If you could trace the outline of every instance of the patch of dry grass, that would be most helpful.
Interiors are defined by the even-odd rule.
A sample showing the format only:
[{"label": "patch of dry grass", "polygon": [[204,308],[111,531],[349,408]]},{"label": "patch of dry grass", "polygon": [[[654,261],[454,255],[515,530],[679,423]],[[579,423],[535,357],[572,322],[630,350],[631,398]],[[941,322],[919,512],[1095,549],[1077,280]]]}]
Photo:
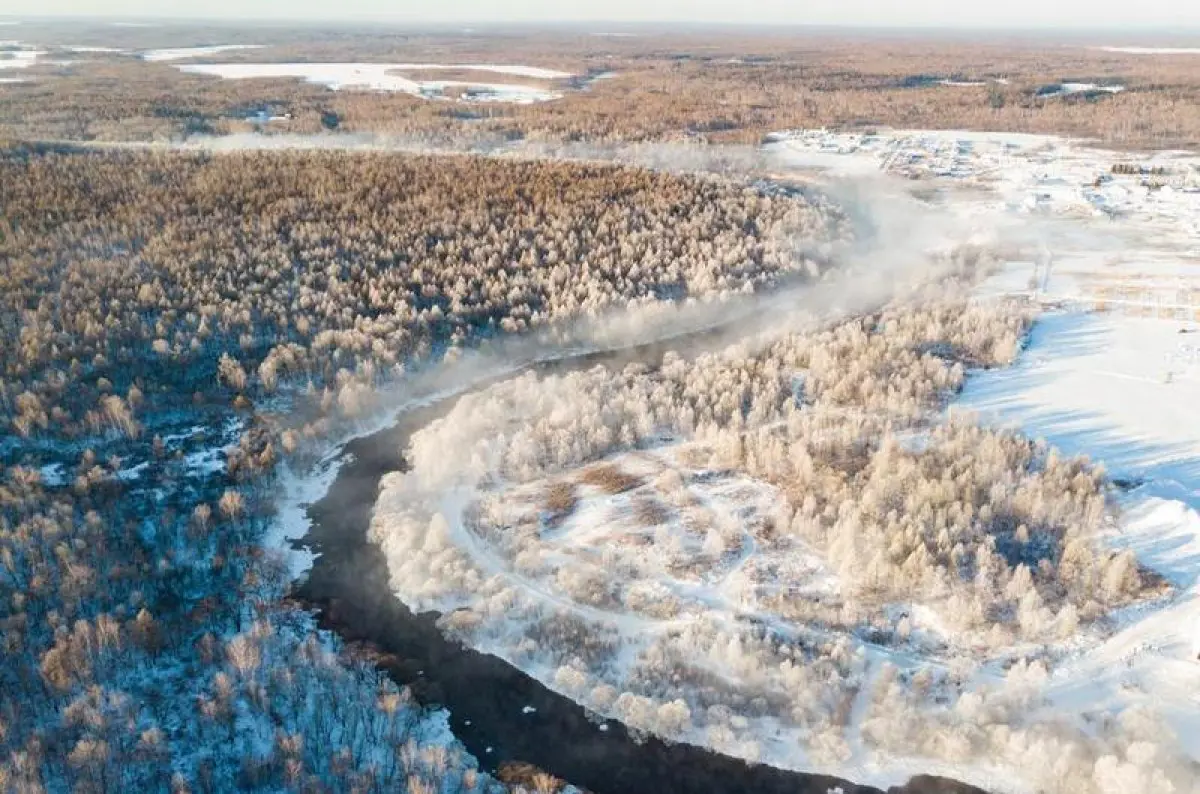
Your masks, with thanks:
[{"label": "patch of dry grass", "polygon": [[633,507],[635,518],[640,525],[647,527],[654,527],[666,523],[670,516],[668,509],[658,500],[647,497],[635,499]]},{"label": "patch of dry grass", "polygon": [[547,523],[553,526],[559,524],[573,513],[578,503],[578,497],[575,484],[563,481],[550,484],[545,491],[541,508],[547,513]]},{"label": "patch of dry grass", "polygon": [[533,765],[525,762],[515,761],[506,761],[500,765],[497,771],[497,778],[504,783],[514,787],[537,794],[556,794],[566,788],[566,782],[561,780]]},{"label": "patch of dry grass", "polygon": [[622,470],[616,464],[606,463],[589,467],[580,474],[580,482],[599,488],[609,495],[616,495],[637,488],[643,484],[643,480]]}]

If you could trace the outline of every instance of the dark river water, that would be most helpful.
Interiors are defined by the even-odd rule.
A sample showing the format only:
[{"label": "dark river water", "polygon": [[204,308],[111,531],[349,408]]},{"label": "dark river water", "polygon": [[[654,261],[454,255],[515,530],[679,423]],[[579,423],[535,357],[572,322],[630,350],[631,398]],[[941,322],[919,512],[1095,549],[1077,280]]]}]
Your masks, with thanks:
[{"label": "dark river water", "polygon": [[[382,475],[405,468],[403,454],[409,435],[450,409],[458,396],[402,414],[393,426],[344,445],[340,472],[326,496],[310,508],[311,531],[302,544],[317,554],[311,573],[295,592],[301,602],[318,612],[322,627],[336,631],[344,640],[368,646],[379,665],[396,683],[409,687],[422,704],[447,707],[453,732],[488,772],[507,762],[526,762],[596,794],[719,794],[741,792],[824,794],[840,788],[843,794],[884,794],[880,789],[826,776],[793,772],[746,762],[695,746],[634,737],[616,720],[600,724],[575,702],[558,694],[496,656],[480,653],[444,637],[436,625],[437,613],[414,614],[391,592],[384,555],[366,537]],[[603,363],[619,366],[626,362],[660,358],[666,347],[660,343],[614,353],[582,355],[536,366],[544,371],[566,371]],[[942,778],[919,776],[887,794],[987,794],[980,789]]]}]

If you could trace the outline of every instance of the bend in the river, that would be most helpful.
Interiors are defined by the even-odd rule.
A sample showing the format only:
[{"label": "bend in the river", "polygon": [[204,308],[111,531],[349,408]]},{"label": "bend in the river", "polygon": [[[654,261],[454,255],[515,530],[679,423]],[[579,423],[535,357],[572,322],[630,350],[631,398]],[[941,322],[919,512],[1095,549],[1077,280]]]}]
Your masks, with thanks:
[{"label": "bend in the river", "polygon": [[[422,704],[447,707],[454,733],[486,770],[494,771],[504,762],[526,762],[596,794],[713,794],[751,792],[762,794],[884,794],[880,789],[828,776],[795,772],[747,762],[691,745],[635,736],[616,720],[599,722],[587,710],[498,657],[478,652],[444,636],[437,626],[438,613],[413,614],[392,592],[385,558],[379,548],[368,540],[368,530],[382,475],[405,468],[403,454],[409,435],[450,409],[458,397],[453,395],[426,407],[404,412],[394,426],[347,443],[341,451],[341,468],[328,494],[310,508],[311,530],[302,543],[317,554],[313,568],[296,593],[305,605],[319,611],[322,626],[338,632],[344,640],[372,648],[376,662],[396,683],[409,687]],[[542,370],[567,371],[605,363],[615,365],[660,357],[667,342],[613,352],[586,354],[537,365]],[[980,789],[943,778],[919,776],[887,794],[987,794]]]}]

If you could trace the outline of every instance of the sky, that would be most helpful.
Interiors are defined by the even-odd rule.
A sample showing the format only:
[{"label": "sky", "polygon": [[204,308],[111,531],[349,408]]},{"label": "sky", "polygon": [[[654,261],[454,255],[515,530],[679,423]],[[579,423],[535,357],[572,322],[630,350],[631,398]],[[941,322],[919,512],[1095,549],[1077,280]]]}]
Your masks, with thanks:
[{"label": "sky", "polygon": [[1200,27],[1200,0],[968,0],[434,0],[212,0],[5,0],[0,5],[0,17],[80,16],[120,18],[264,19],[302,21],[331,20],[374,20],[416,23],[453,22],[606,21],[617,22],[657,22],[670,21],[847,25],[863,27],[925,27],[1070,28],[1127,27],[1175,29]]}]

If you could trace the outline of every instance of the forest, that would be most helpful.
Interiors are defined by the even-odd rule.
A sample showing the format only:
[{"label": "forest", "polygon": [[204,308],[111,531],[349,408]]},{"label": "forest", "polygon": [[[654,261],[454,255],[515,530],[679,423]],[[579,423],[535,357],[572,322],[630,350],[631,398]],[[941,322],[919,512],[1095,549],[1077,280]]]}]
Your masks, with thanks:
[{"label": "forest", "polygon": [[[466,64],[502,63],[507,55],[573,76],[538,79],[556,98],[524,105],[329,88],[293,79],[221,80],[145,56],[161,32],[78,29],[81,53],[56,43],[0,95],[0,790],[21,791],[560,792],[567,784],[544,773],[493,775],[455,739],[445,712],[389,679],[362,645],[345,642],[295,599],[293,557],[279,540],[294,483],[319,481],[345,441],[393,419],[407,387],[427,377],[446,411],[410,434],[371,506],[368,541],[385,558],[392,593],[414,611],[436,611],[444,635],[499,658],[603,720],[616,719],[635,733],[803,772],[972,773],[1019,770],[1028,787],[1056,794],[1151,794],[1191,791],[1200,775],[1153,707],[1075,720],[1042,697],[1051,672],[1114,635],[1124,617],[1177,597],[1173,584],[1101,538],[1122,520],[1119,488],[1100,465],[955,410],[953,400],[976,371],[1010,366],[1021,354],[1038,311],[1033,301],[977,293],[999,261],[1028,253],[1020,222],[978,238],[930,184],[786,184],[765,178],[755,144],[786,128],[962,127],[1092,136],[1115,147],[1189,145],[1200,135],[1195,69],[1172,57],[1152,61],[1092,47],[816,38],[658,33],[644,37],[421,34],[289,31],[261,48],[222,53],[232,63],[405,59]],[[1044,90],[1073,81],[1122,89],[1074,96]],[[263,43],[216,27],[204,41]],[[433,76],[471,77],[466,65]]]},{"label": "forest", "polygon": [[693,358],[668,352],[661,360],[540,378],[531,372],[462,398],[450,413],[413,435],[408,454],[412,470],[386,476],[370,532],[388,557],[394,587],[407,604],[442,612],[444,629],[510,661],[602,714],[654,734],[697,743],[752,760],[827,769],[913,757],[962,765],[983,760],[1022,768],[1022,782],[1049,792],[1104,794],[1115,774],[1127,791],[1185,790],[1196,773],[1153,712],[1135,714],[1096,737],[1040,704],[1036,688],[1077,646],[1104,640],[1119,610],[1159,600],[1170,588],[1129,551],[1113,552],[1099,538],[1114,513],[1103,469],[1011,433],[987,429],[942,410],[972,368],[1007,366],[1019,350],[1032,315],[1019,303],[979,304],[958,291],[979,274],[965,262],[956,278],[926,290],[923,298],[811,332],[765,331]]},{"label": "forest", "polygon": [[[924,37],[847,31],[837,36],[801,30],[678,30],[655,28],[630,36],[605,36],[584,29],[501,29],[482,36],[455,31],[346,27],[319,36],[307,28],[267,27],[248,31],[234,27],[122,29],[26,24],[20,37],[49,54],[24,73],[29,78],[0,92],[0,137],[89,141],[169,140],[243,132],[307,134],[356,133],[444,142],[475,139],[608,143],[685,141],[752,145],[780,129],[828,127],[842,129],[966,129],[1051,134],[1097,139],[1115,147],[1186,148],[1200,140],[1199,85],[1192,55],[1167,53],[1153,57],[1107,49],[1086,38],[1048,34],[1021,40],[974,37],[968,33]],[[351,88],[336,90],[295,79],[230,80],[179,71],[173,61],[142,60],[137,53],[168,41],[247,44],[261,48],[220,53],[217,61],[237,64],[307,62],[493,64],[519,63],[572,75],[534,83],[561,98],[528,104],[431,100],[409,94]],[[1067,82],[1124,89],[1063,95],[1057,89]],[[105,49],[83,53],[61,46],[67,40]],[[486,79],[468,69],[436,75]],[[256,120],[261,113],[278,120],[263,124]]]},{"label": "forest", "polygon": [[304,471],[314,455],[372,409],[378,392],[408,369],[450,357],[480,340],[653,302],[713,300],[819,275],[819,265],[794,256],[794,236],[836,233],[840,222],[827,208],[717,180],[618,167],[351,153],[262,153],[213,156],[142,152],[79,152],[17,144],[0,154],[0,296],[0,410],[6,430],[0,442],[1,788],[17,791],[224,790],[232,779],[245,788],[346,791],[483,791],[502,785],[477,771],[437,714],[428,712],[288,602],[289,574],[280,552],[262,542],[275,517],[281,471]]}]

